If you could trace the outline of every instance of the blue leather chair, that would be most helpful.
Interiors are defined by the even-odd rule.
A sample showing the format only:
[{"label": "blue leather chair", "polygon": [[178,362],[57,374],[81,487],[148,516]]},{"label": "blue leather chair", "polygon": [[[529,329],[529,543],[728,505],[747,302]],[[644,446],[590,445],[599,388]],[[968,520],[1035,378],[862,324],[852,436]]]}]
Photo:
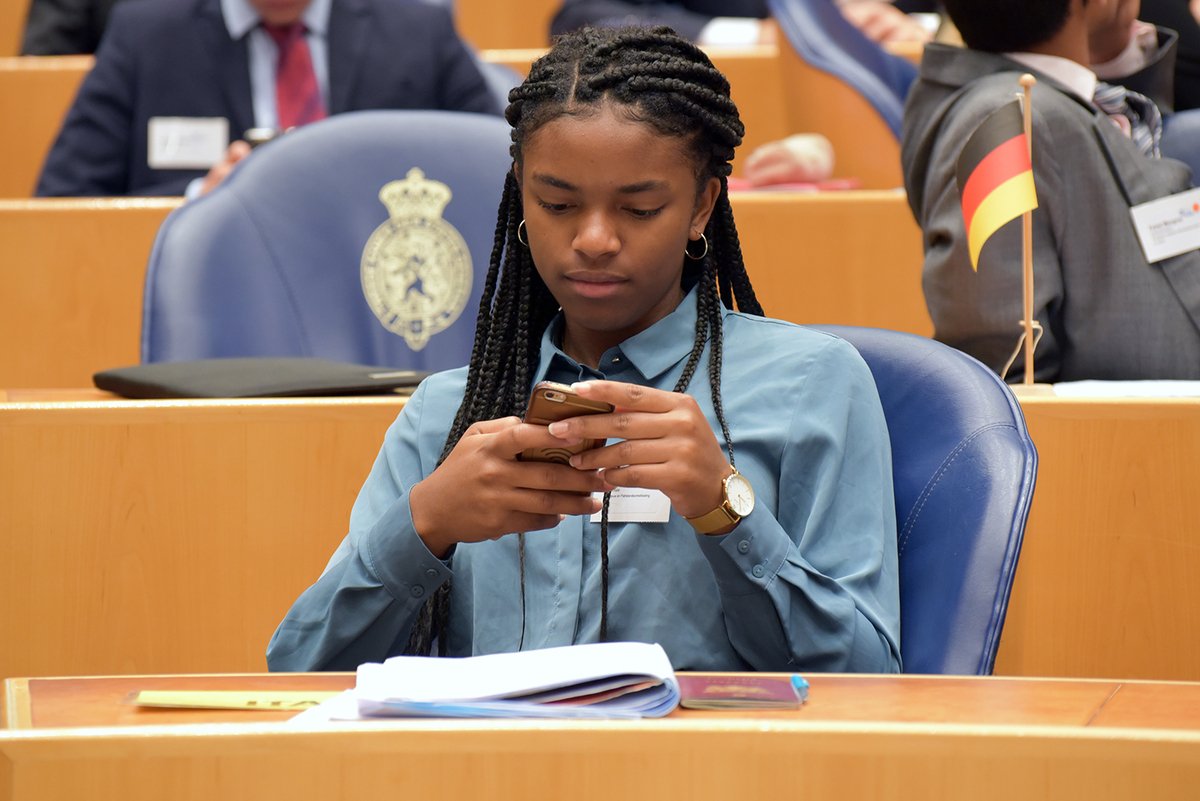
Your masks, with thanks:
[{"label": "blue leather chair", "polygon": [[813,67],[842,80],[859,92],[876,109],[899,140],[902,125],[904,104],[910,87],[917,77],[917,68],[905,59],[891,54],[869,39],[845,19],[832,0],[767,0],[768,5],[784,36],[802,59]]},{"label": "blue leather chair", "polygon": [[890,432],[897,513],[901,620],[901,650],[904,672],[934,674],[991,674],[1035,484],[1038,457],[1016,398],[996,374],[972,357],[928,338],[887,330],[825,325],[816,327],[848,340],[860,353],[874,374]]},{"label": "blue leather chair", "polygon": [[[178,361],[223,357],[296,356],[433,371],[464,365],[469,361],[480,297],[493,246],[496,215],[506,173],[511,168],[509,126],[503,119],[486,115],[432,111],[365,111],[341,114],[296,130],[259,147],[214,191],[173,211],[165,220],[154,243],[146,275],[141,353],[143,362]],[[395,223],[379,196],[384,185],[405,178],[413,167],[450,188],[451,197],[441,216],[463,236],[474,271],[468,295],[457,318],[444,330],[415,347],[385,326],[386,310],[378,317],[363,292],[364,250],[375,231]],[[397,286],[407,302],[455,295],[430,279],[428,267],[416,264],[430,248],[430,232],[442,225],[412,225],[400,225],[404,237],[387,240],[392,251],[372,269]],[[399,274],[395,254],[402,253],[417,269]]]}]

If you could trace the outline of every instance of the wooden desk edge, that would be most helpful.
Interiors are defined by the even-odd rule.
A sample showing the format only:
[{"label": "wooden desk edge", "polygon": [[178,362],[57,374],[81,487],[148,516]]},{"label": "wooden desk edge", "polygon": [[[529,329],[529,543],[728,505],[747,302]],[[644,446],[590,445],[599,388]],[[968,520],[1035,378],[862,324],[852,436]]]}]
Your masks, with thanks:
[{"label": "wooden desk edge", "polygon": [[31,708],[28,683],[29,679],[6,679],[3,683],[3,692],[0,696],[0,729],[7,730],[32,730]]},{"label": "wooden desk edge", "polygon": [[[652,718],[637,720],[510,719],[492,718],[422,718],[299,725],[286,721],[258,722],[220,722],[48,728],[15,728],[0,730],[0,754],[6,744],[53,741],[73,737],[112,742],[152,742],[170,752],[170,743],[200,736],[219,736],[224,743],[232,739],[358,736],[365,734],[398,736],[436,732],[441,736],[476,736],[502,731],[521,732],[524,737],[558,738],[564,732],[585,732],[601,736],[628,736],[635,733],[754,735],[767,733],[811,738],[852,737],[991,740],[1004,739],[1040,748],[1036,743],[1086,741],[1120,751],[1134,743],[1178,746],[1186,760],[1200,766],[1200,731],[1150,728],[1077,726],[1057,724],[1002,724],[871,721],[790,720],[747,717],[731,718],[724,712],[712,712],[703,716]],[[507,742],[494,745],[497,750],[512,748]]]}]

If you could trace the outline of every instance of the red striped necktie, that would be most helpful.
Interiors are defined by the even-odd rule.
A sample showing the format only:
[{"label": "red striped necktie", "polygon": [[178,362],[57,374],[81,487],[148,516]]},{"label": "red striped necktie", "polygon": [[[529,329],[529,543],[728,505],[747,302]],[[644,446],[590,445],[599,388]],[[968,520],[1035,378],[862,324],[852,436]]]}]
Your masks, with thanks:
[{"label": "red striped necktie", "polygon": [[308,45],[305,37],[306,29],[303,23],[298,22],[283,26],[270,25],[264,22],[262,27],[275,40],[279,50],[276,91],[279,130],[283,131],[325,118],[327,114],[318,86]]}]

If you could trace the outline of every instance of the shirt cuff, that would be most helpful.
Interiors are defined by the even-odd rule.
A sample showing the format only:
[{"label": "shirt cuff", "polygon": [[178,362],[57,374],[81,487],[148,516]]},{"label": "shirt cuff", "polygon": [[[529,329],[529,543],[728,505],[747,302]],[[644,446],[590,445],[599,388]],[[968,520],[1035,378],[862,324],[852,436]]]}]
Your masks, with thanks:
[{"label": "shirt cuff", "polygon": [[406,495],[395,503],[375,524],[368,534],[365,551],[370,569],[392,596],[399,600],[420,600],[436,590],[453,575],[445,561],[431,553],[415,531]]},{"label": "shirt cuff", "polygon": [[185,190],[184,196],[186,200],[191,201],[201,196],[201,191],[205,177],[198,177],[189,182]]},{"label": "shirt cuff", "polygon": [[733,531],[723,535],[710,535],[696,534],[697,543],[708,560],[721,593],[731,596],[742,596],[764,591],[772,582],[788,557],[791,541],[776,525],[755,525],[771,516],[767,513],[760,511],[760,518],[756,520],[754,512],[742,519]]},{"label": "shirt cuff", "polygon": [[755,18],[727,17],[716,17],[703,27],[697,40],[697,44],[709,46],[751,46],[759,43],[761,35],[762,22]]}]

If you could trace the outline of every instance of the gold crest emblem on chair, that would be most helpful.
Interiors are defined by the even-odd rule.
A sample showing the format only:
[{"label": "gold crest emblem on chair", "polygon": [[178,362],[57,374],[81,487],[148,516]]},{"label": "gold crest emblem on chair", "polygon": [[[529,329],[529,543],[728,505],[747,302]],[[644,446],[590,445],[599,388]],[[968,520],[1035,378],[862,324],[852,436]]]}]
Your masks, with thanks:
[{"label": "gold crest emblem on chair", "polygon": [[379,196],[391,216],[370,235],[364,249],[361,264],[361,279],[364,296],[375,315],[387,329],[403,337],[413,350],[421,350],[434,335],[450,326],[460,315],[470,295],[473,277],[472,262],[466,243],[458,231],[442,218],[442,212],[451,200],[451,191],[445,184],[426,178],[421,169],[411,168],[405,180],[390,182],[381,189]]}]

